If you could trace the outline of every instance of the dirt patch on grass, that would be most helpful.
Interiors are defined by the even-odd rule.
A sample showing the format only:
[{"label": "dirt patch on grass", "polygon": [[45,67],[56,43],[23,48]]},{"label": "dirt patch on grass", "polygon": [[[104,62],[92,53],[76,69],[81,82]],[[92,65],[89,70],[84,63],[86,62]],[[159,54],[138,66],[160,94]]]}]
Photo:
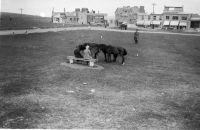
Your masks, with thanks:
[{"label": "dirt patch on grass", "polygon": [[99,65],[96,65],[95,63],[94,67],[91,67],[87,65],[77,64],[72,64],[64,62],[60,64],[63,66],[70,67],[70,68],[75,69],[80,69],[82,70],[87,69],[98,70],[102,70],[105,68]]}]

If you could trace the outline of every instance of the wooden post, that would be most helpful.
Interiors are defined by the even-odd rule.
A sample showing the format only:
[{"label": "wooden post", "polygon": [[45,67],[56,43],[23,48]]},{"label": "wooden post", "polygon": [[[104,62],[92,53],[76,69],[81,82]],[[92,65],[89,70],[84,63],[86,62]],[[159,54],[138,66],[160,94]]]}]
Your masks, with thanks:
[{"label": "wooden post", "polygon": [[92,61],[90,61],[89,64],[89,66],[93,67],[94,66],[94,62]]},{"label": "wooden post", "polygon": [[73,59],[69,59],[70,64],[73,64]]}]

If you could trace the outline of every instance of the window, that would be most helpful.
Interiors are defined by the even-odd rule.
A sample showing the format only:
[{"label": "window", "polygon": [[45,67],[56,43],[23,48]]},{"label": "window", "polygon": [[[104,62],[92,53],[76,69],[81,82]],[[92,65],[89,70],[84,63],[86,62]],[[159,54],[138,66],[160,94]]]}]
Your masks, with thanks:
[{"label": "window", "polygon": [[174,8],[169,8],[169,11],[174,11],[176,9]]},{"label": "window", "polygon": [[142,20],[144,20],[144,16],[142,16]]},{"label": "window", "polygon": [[152,17],[148,16],[148,20],[152,19],[150,18]]},{"label": "window", "polygon": [[178,16],[173,16],[172,19],[174,20],[178,20]]},{"label": "window", "polygon": [[162,20],[162,16],[161,17],[160,15],[159,20]]},{"label": "window", "polygon": [[72,21],[72,18],[70,18],[70,21]]},{"label": "window", "polygon": [[153,16],[153,20],[156,20],[156,16]]},{"label": "window", "polygon": [[169,16],[166,16],[166,20],[169,20]]},{"label": "window", "polygon": [[181,20],[182,19],[183,20],[187,20],[187,16],[182,16]]}]

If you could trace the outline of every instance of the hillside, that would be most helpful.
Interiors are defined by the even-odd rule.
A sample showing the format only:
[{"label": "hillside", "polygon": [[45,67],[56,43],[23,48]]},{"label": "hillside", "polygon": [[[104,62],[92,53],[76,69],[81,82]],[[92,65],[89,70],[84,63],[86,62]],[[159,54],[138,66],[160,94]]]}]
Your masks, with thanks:
[{"label": "hillside", "polygon": [[[47,28],[62,27],[75,26],[75,25],[70,25],[64,24],[66,25],[60,24],[52,23],[50,17],[42,17],[34,15],[18,14],[14,13],[2,12],[0,14],[0,30],[4,30],[19,29],[23,29],[40,28]],[[76,26],[80,26],[81,25],[77,25]]]}]

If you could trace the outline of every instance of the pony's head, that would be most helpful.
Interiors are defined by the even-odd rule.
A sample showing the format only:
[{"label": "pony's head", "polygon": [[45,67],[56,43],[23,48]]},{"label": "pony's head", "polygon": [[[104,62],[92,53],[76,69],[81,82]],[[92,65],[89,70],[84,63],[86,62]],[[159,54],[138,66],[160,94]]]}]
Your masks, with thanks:
[{"label": "pony's head", "polygon": [[121,47],[117,47],[118,50],[120,55],[125,55],[123,56],[127,55],[127,52],[125,48]]},{"label": "pony's head", "polygon": [[75,47],[80,50],[81,52],[81,50],[85,50],[85,46],[81,45],[79,45]]},{"label": "pony's head", "polygon": [[95,58],[96,58],[96,57],[100,51],[99,47],[97,46],[92,46],[91,45],[90,50],[92,54],[92,57]]},{"label": "pony's head", "polygon": [[127,55],[127,51],[124,47],[123,51],[123,55]]}]

